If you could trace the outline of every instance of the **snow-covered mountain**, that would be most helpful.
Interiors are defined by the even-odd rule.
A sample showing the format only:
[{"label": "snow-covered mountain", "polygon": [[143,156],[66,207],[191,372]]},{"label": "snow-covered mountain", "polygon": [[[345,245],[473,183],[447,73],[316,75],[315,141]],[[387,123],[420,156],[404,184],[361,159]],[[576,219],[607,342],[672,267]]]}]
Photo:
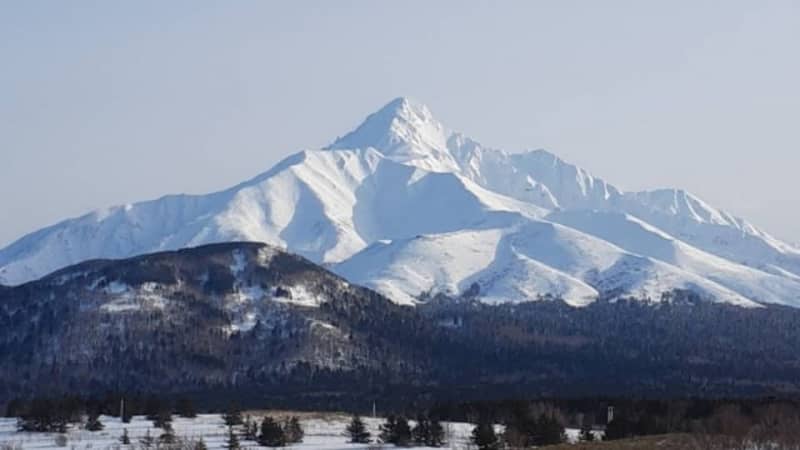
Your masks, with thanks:
[{"label": "snow-covered mountain", "polygon": [[447,293],[455,296],[468,292],[490,302],[529,301],[548,294],[560,296],[573,305],[583,305],[599,297],[633,296],[658,302],[665,291],[688,289],[712,300],[751,307],[763,302],[800,306],[800,250],[773,237],[744,220],[710,206],[692,194],[676,189],[627,193],[542,149],[515,154],[489,148],[440,124],[423,104],[399,97],[368,117],[361,125],[324,149],[296,153],[259,176],[224,191],[198,196],[181,195],[101,210],[39,230],[0,250],[0,283],[20,284],[62,267],[91,258],[116,258],[195,245],[236,240],[259,241],[283,247],[329,267],[354,282],[373,287],[399,303],[412,303],[423,294]]}]

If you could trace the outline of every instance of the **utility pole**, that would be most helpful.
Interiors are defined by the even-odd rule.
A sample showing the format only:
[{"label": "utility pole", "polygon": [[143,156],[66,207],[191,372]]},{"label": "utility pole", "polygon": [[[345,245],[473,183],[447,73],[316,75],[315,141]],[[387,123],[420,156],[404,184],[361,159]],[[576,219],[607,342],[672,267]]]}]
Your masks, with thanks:
[{"label": "utility pole", "polygon": [[372,410],[372,416],[373,418],[377,418],[376,411],[376,403],[377,402],[373,401]]},{"label": "utility pole", "polygon": [[120,418],[121,422],[124,422],[125,407],[124,402],[124,396],[120,401]]}]

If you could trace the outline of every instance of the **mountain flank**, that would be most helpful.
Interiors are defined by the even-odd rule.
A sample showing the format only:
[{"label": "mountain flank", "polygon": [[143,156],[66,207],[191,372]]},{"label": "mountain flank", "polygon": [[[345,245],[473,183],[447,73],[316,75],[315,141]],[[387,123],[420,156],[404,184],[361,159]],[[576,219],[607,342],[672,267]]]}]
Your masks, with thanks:
[{"label": "mountain flank", "polygon": [[510,396],[649,395],[747,396],[752,395],[793,395],[800,391],[799,310],[781,306],[746,308],[707,301],[690,291],[666,292],[656,305],[638,300],[601,299],[579,308],[550,295],[529,302],[486,304],[476,290],[463,297],[435,295],[414,306],[398,305],[377,292],[353,284],[304,258],[264,244],[236,242],[203,246],[118,260],[92,260],[57,271],[39,280],[0,290],[0,402],[19,396],[150,392],[197,395],[298,407],[345,407],[372,398],[387,403]]}]

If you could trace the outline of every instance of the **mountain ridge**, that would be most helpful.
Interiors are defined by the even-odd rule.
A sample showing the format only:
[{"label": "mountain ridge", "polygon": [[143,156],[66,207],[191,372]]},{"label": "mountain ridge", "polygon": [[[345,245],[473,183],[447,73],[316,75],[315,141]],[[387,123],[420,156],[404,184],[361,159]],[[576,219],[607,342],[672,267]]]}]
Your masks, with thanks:
[{"label": "mountain ridge", "polygon": [[[524,301],[546,294],[575,293],[566,301],[585,305],[588,293],[656,299],[671,289],[692,289],[705,298],[751,306],[761,303],[800,305],[800,250],[678,188],[628,193],[545,150],[510,153],[489,148],[442,125],[423,104],[399,97],[368,117],[363,123],[322,150],[307,150],[288,156],[269,170],[231,188],[206,195],[182,195],[104,209],[36,231],[0,250],[0,283],[13,284],[37,278],[53,270],[93,257],[123,257],[214,242],[257,241],[277,245],[333,268],[404,303],[413,303],[424,293],[448,292],[455,295],[483,282],[482,294],[496,302],[511,292]],[[457,261],[430,254],[437,240],[473,250]],[[426,259],[439,260],[436,277],[399,268]],[[385,254],[380,255],[383,266],[363,258],[382,249],[405,259],[396,261]],[[484,248],[475,240],[492,235],[495,248]],[[431,237],[427,247],[414,240],[417,236]],[[621,230],[633,230],[638,239],[628,238]],[[444,255],[457,249],[448,247],[438,249]],[[363,273],[383,274],[371,279]],[[523,243],[539,242],[537,249]],[[588,266],[576,258],[592,261]]]}]

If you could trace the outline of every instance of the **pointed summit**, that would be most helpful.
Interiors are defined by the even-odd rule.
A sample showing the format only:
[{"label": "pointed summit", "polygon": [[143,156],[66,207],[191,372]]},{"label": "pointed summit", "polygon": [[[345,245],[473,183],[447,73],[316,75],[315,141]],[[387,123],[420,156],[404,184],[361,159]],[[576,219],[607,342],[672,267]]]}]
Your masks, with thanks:
[{"label": "pointed summit", "polygon": [[444,131],[443,127],[433,116],[428,108],[423,104],[405,97],[400,97],[391,101],[376,112],[371,114],[353,131],[338,139],[327,148],[331,149],[372,147],[384,151],[390,151],[402,145],[439,145]]},{"label": "pointed summit", "polygon": [[432,171],[451,171],[457,167],[447,148],[447,138],[451,134],[432,114],[424,104],[406,97],[399,97],[390,102],[376,112],[371,114],[354,130],[337,140],[325,149],[331,150],[344,149],[375,148],[385,155],[402,162],[409,162]]}]

